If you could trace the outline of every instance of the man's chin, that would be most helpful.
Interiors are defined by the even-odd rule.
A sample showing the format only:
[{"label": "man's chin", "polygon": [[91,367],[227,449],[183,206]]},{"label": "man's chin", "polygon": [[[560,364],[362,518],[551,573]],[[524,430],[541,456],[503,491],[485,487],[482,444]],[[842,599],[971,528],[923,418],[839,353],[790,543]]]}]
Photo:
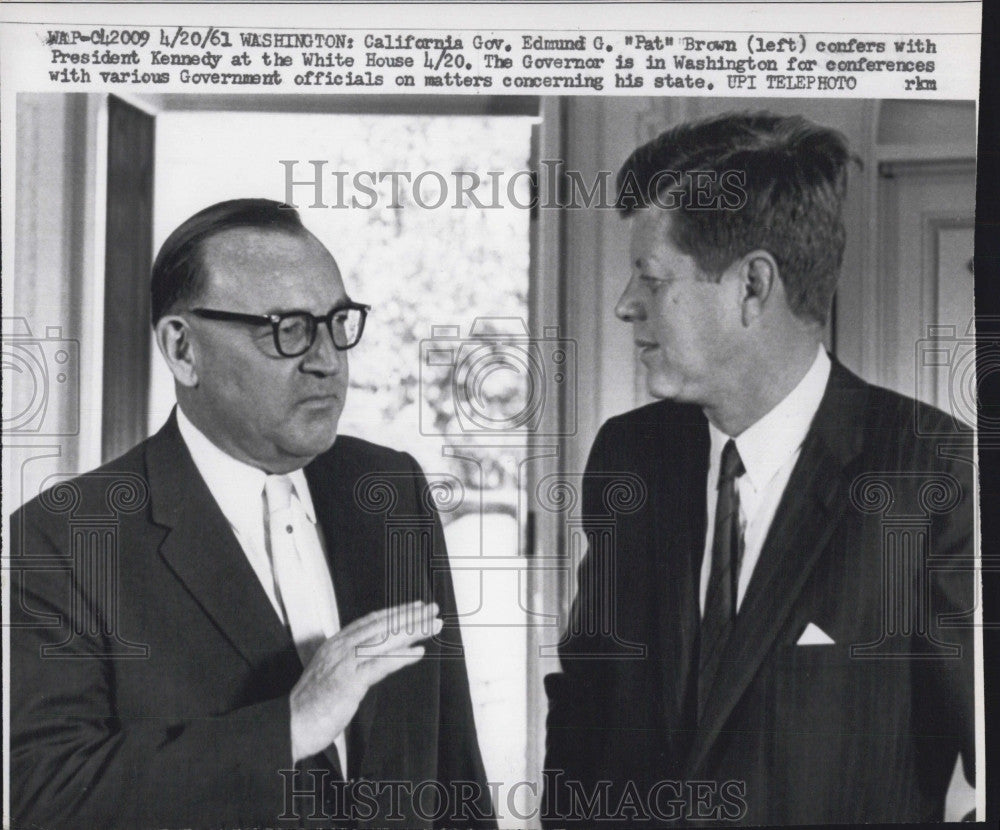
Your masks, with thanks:
[{"label": "man's chin", "polygon": [[286,449],[303,458],[313,458],[324,453],[332,447],[338,434],[339,411],[327,417],[306,419],[297,432],[287,444]]},{"label": "man's chin", "polygon": [[314,457],[326,452],[332,447],[335,442],[338,432],[335,424],[331,430],[322,434],[312,437],[307,441],[303,442],[304,449]]},{"label": "man's chin", "polygon": [[682,382],[678,378],[647,375],[647,391],[652,397],[663,400],[670,400],[677,403],[704,405],[703,397],[689,385]]},{"label": "man's chin", "polygon": [[674,378],[658,373],[648,372],[646,378],[646,384],[648,393],[653,397],[659,399],[680,400],[681,390],[681,386]]}]

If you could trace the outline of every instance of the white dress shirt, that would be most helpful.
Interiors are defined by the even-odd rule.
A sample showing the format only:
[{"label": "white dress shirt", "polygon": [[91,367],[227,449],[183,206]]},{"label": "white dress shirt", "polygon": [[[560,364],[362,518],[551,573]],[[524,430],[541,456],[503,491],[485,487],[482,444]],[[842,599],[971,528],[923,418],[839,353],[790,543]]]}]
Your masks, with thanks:
[{"label": "white dress shirt", "polygon": [[[740,525],[743,555],[738,584],[737,611],[742,602],[779,503],[801,452],[801,448],[824,394],[831,369],[830,359],[821,344],[813,364],[795,388],[769,412],[734,439],[746,472],[736,480],[739,494]],[[707,530],[700,579],[700,607],[703,614],[710,576],[718,478],[722,451],[729,437],[709,422],[710,440],[710,462],[707,484]]]},{"label": "white dress shirt", "polygon": [[[268,514],[264,491],[267,473],[234,458],[216,446],[196,427],[178,406],[176,411],[179,430],[197,468],[230,526],[279,619],[293,637],[275,580],[266,532]],[[302,567],[301,579],[308,580],[320,615],[323,633],[329,638],[340,629],[336,600],[320,528],[317,521],[305,473],[300,469],[286,474],[293,487],[291,504],[297,529],[295,541]],[[346,743],[342,733],[335,741],[346,776]],[[304,661],[315,651],[315,644],[294,643]]]}]

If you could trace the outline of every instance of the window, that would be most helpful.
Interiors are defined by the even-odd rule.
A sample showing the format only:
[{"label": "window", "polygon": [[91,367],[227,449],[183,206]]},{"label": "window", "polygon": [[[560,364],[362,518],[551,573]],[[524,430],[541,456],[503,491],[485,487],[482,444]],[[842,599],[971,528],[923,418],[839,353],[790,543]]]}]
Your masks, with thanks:
[{"label": "window", "polygon": [[[528,203],[528,176],[512,177],[512,171],[528,170],[533,119],[516,116],[411,116],[229,113],[223,118],[167,111],[157,116],[154,238],[157,246],[184,219],[208,204],[239,196],[263,196],[287,201],[286,176],[297,183],[290,194],[305,223],[335,255],[352,298],[373,305],[361,344],[350,352],[351,387],[339,431],[413,453],[432,481],[456,482],[462,497],[457,509],[442,513],[453,568],[481,746],[490,781],[517,782],[527,777],[527,652],[522,572],[475,567],[479,557],[516,557],[522,548],[517,518],[519,457],[523,457],[524,435],[536,407],[538,379],[522,359],[528,353],[499,344],[495,334],[516,333],[528,318],[529,272],[529,212],[511,205]],[[159,427],[173,404],[173,386],[158,354],[154,354],[149,430]],[[495,423],[510,423],[506,441],[481,441]],[[330,207],[353,200],[368,207]],[[313,184],[318,169],[322,186]]]}]

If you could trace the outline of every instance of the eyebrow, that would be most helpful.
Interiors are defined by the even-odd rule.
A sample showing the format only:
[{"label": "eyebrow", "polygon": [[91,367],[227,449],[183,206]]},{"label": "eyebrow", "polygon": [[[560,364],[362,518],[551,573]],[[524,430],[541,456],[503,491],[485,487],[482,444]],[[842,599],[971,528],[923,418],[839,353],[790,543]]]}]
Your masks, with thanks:
[{"label": "eyebrow", "polygon": [[[283,307],[285,308],[278,308],[264,312],[265,314],[313,313],[307,309],[299,307],[291,308]],[[345,296],[345,298],[337,301],[327,309],[326,313],[332,310],[357,303],[351,296]]]}]

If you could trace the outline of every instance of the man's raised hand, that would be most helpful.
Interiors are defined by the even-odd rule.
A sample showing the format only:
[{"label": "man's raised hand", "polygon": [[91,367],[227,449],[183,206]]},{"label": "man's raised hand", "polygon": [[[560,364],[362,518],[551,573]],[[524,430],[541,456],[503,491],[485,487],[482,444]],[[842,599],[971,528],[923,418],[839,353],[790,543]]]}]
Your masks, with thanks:
[{"label": "man's raised hand", "polygon": [[374,612],[355,621],[325,641],[316,652],[290,693],[292,755],[295,762],[325,749],[345,730],[369,688],[396,671],[420,660],[426,651],[419,642],[439,633],[442,625],[437,604],[417,601]]}]

